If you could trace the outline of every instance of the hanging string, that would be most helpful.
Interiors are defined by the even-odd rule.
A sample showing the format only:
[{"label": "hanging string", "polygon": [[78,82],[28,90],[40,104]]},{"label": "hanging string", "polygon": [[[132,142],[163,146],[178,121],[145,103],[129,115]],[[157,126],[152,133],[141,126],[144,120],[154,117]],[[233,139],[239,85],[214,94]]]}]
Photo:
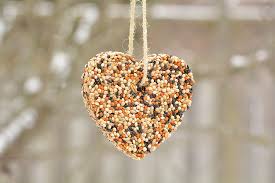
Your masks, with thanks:
[{"label": "hanging string", "polygon": [[129,38],[129,43],[128,50],[129,48],[128,53],[131,55],[133,55],[134,49],[134,43],[135,27],[135,16],[136,12],[135,14],[136,8],[136,0],[131,0],[130,7],[130,23]]},{"label": "hanging string", "polygon": [[145,85],[143,84],[145,83],[147,79],[148,69],[148,44],[147,21],[147,7],[146,2],[147,4],[146,0],[142,0],[142,4],[143,20],[143,25],[142,23],[143,31],[143,57],[144,69],[144,73],[143,78],[141,82],[141,85]]},{"label": "hanging string", "polygon": [[[141,83],[143,86],[147,79],[148,69],[148,46],[147,20],[147,0],[142,0],[142,12],[143,16],[142,18],[143,24],[142,22],[143,32],[143,54],[144,72],[143,77]],[[129,40],[128,53],[131,55],[133,55],[134,49],[134,44],[135,26],[135,17],[136,1],[138,0],[131,0],[130,5],[130,21]]]}]

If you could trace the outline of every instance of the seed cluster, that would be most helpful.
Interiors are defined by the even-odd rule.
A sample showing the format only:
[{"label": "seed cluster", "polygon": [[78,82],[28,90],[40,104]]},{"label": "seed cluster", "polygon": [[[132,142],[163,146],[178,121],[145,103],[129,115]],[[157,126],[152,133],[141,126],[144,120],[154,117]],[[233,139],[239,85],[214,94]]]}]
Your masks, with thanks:
[{"label": "seed cluster", "polygon": [[119,52],[104,52],[98,54],[85,65],[84,72],[82,76],[82,93],[85,104],[91,117],[95,119],[97,126],[102,130],[104,135],[120,150],[134,159],[142,159],[147,154],[153,151],[165,140],[170,136],[171,132],[175,131],[180,124],[183,114],[191,105],[192,101],[192,87],[194,83],[193,75],[188,65],[182,60],[177,57],[164,54],[154,54],[149,56],[148,61],[148,69],[147,82],[143,85],[140,84],[143,77],[143,61],[137,61],[130,55]]}]

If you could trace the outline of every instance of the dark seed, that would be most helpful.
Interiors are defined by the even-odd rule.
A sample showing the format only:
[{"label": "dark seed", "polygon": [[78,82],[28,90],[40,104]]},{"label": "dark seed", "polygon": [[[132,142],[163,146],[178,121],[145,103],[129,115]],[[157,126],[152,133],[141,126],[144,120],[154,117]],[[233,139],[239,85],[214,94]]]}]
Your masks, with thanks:
[{"label": "dark seed", "polygon": [[187,64],[185,71],[184,69],[184,73],[186,74],[188,74],[192,71],[191,70]]},{"label": "dark seed", "polygon": [[155,104],[153,105],[154,109],[155,109],[159,107],[159,105]]},{"label": "dark seed", "polygon": [[157,142],[160,143],[161,143],[163,139],[162,138]]},{"label": "dark seed", "polygon": [[160,114],[158,112],[154,112],[154,115],[157,116]]},{"label": "dark seed", "polygon": [[88,96],[89,96],[87,92],[83,92],[83,96],[86,98],[88,98]]},{"label": "dark seed", "polygon": [[100,62],[99,64],[98,62],[97,67],[98,69],[102,69]]},{"label": "dark seed", "polygon": [[136,136],[137,133],[134,131],[130,131],[131,136]]},{"label": "dark seed", "polygon": [[152,78],[152,74],[150,73],[149,72],[147,76],[150,81]]},{"label": "dark seed", "polygon": [[133,103],[129,103],[129,106],[132,107],[136,107],[137,105]]},{"label": "dark seed", "polygon": [[114,80],[110,79],[105,80],[108,82],[106,83],[113,83],[113,81]]},{"label": "dark seed", "polygon": [[101,119],[104,115],[101,111],[98,115],[98,119]]},{"label": "dark seed", "polygon": [[141,125],[139,123],[138,128],[139,126],[138,133],[143,133],[143,130]]},{"label": "dark seed", "polygon": [[96,85],[101,84],[101,82],[99,78],[96,78],[95,81]]},{"label": "dark seed", "polygon": [[115,94],[117,98],[119,97],[119,93],[118,90]]},{"label": "dark seed", "polygon": [[144,102],[144,106],[145,105],[149,107],[151,107],[151,106],[148,102]]},{"label": "dark seed", "polygon": [[177,98],[173,98],[172,101],[173,106],[177,100]]},{"label": "dark seed", "polygon": [[190,79],[188,79],[184,82],[187,83],[191,83],[193,81]]},{"label": "dark seed", "polygon": [[149,117],[152,119],[156,119],[156,115],[155,114],[151,114]]},{"label": "dark seed", "polygon": [[145,92],[145,88],[146,90],[145,86],[138,86],[137,89],[139,92]]},{"label": "dark seed", "polygon": [[144,95],[141,95],[140,98],[142,100],[144,100]]},{"label": "dark seed", "polygon": [[130,94],[135,97],[138,95],[134,92],[132,91],[131,91]]},{"label": "dark seed", "polygon": [[113,131],[112,130],[112,129],[107,128],[109,127],[105,127],[105,130],[109,132]]},{"label": "dark seed", "polygon": [[177,115],[182,116],[184,112],[180,110],[179,110],[177,114]]}]

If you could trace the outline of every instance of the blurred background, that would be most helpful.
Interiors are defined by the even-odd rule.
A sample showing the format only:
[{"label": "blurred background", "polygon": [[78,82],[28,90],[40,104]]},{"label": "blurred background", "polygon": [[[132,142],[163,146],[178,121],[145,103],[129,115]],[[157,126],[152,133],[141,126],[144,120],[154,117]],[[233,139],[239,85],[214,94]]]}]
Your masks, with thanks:
[{"label": "blurred background", "polygon": [[[83,67],[96,53],[109,50],[126,52],[128,43],[129,7],[129,0],[20,0],[16,1],[0,0],[0,183],[155,183],[179,182],[188,183],[275,183],[275,177],[275,67],[275,2],[271,0],[148,0],[149,37],[150,53],[168,53],[184,58],[192,67],[197,83],[194,90],[193,107],[186,113],[183,124],[174,135],[155,152],[142,161],[134,161],[117,151],[102,135],[88,115],[82,101],[81,93],[80,78]],[[138,24],[135,45],[137,58],[141,58],[142,37],[139,1],[137,9],[137,18]]]}]

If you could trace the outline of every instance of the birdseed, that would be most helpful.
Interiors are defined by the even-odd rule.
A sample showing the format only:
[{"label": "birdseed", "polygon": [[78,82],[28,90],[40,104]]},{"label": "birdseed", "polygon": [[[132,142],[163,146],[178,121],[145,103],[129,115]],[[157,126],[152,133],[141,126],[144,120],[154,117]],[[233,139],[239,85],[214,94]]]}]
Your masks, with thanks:
[{"label": "birdseed", "polygon": [[98,54],[88,62],[85,66],[82,78],[82,94],[85,105],[90,115],[95,121],[97,126],[101,129],[103,133],[116,147],[127,155],[134,159],[139,160],[143,158],[148,154],[152,152],[176,130],[181,123],[184,112],[188,110],[192,102],[192,88],[195,82],[190,67],[181,59],[175,56],[171,56],[166,54],[153,54],[148,57],[148,79],[142,87],[140,83],[143,77],[143,61],[137,61],[130,55],[124,53],[111,51]]}]

